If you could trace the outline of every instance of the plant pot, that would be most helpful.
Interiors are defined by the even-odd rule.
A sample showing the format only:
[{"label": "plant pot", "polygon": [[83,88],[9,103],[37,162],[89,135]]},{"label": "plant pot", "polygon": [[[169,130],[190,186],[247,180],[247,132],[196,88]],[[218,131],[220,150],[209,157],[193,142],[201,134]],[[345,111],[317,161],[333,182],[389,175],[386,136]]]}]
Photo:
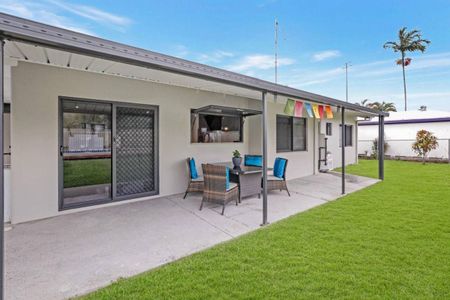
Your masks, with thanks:
[{"label": "plant pot", "polygon": [[242,158],[240,157],[233,157],[232,160],[234,167],[238,168],[239,167],[240,167],[242,160]]}]

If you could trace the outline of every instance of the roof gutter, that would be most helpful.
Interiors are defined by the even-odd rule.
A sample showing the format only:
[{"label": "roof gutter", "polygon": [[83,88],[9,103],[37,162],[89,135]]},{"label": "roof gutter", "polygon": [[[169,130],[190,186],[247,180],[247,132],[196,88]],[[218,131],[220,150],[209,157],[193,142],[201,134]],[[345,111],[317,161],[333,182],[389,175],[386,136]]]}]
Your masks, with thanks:
[{"label": "roof gutter", "polygon": [[56,27],[25,19],[6,14],[0,12],[0,34],[7,39],[20,41],[63,50],[75,53],[87,55],[143,67],[165,71],[240,87],[308,101],[345,108],[373,115],[382,115],[386,116],[390,114],[362,106],[304,91],[263,80],[213,67],[134,47],[87,35]]}]

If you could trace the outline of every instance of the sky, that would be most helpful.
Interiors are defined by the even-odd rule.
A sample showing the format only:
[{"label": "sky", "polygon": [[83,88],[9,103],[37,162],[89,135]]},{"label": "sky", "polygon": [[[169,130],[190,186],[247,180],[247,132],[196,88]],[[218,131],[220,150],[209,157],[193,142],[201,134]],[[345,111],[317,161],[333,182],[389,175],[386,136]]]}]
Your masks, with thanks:
[{"label": "sky", "polygon": [[371,1],[301,1],[264,0],[260,1],[222,1],[218,0],[202,1],[140,1],[24,0],[0,0],[0,11],[22,17],[120,42],[241,73],[274,82],[274,19],[279,21],[279,54],[278,83],[339,99],[345,101],[345,76],[344,63],[351,62],[348,73],[349,83],[349,102],[358,102],[362,100],[394,102],[399,110],[404,110],[401,66],[395,64],[399,54],[382,48],[385,41],[395,41],[400,27],[421,30],[423,37],[432,41],[425,53],[413,53],[406,55],[413,60],[407,68],[408,110],[415,110],[425,104],[429,110],[450,110],[450,0],[416,1],[387,1],[383,0]]}]

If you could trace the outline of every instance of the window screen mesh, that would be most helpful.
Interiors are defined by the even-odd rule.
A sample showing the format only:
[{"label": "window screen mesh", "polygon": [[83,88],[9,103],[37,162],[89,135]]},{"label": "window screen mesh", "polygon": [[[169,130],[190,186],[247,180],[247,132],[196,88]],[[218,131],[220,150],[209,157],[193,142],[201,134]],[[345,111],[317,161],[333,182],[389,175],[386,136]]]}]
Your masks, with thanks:
[{"label": "window screen mesh", "polygon": [[155,111],[147,109],[128,107],[117,107],[116,118],[116,196],[122,196],[146,193],[151,192],[155,190],[155,141],[154,143],[155,133],[154,127],[155,121]]}]

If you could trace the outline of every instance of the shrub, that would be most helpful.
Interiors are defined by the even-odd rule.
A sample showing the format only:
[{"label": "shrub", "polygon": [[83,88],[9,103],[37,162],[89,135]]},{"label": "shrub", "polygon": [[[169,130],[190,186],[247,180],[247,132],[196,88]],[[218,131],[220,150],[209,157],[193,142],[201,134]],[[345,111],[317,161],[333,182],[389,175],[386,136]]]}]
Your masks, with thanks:
[{"label": "shrub", "polygon": [[425,164],[427,156],[431,150],[435,150],[438,146],[437,138],[430,132],[426,130],[419,130],[416,135],[416,140],[412,145],[412,149],[418,156],[422,157],[422,161],[424,165]]},{"label": "shrub", "polygon": [[[372,148],[372,155],[371,153],[372,158],[376,158],[377,157],[378,149],[378,138],[375,138],[372,143],[373,143]],[[386,152],[389,147],[389,146],[385,139],[384,144],[384,153],[386,153]]]}]

